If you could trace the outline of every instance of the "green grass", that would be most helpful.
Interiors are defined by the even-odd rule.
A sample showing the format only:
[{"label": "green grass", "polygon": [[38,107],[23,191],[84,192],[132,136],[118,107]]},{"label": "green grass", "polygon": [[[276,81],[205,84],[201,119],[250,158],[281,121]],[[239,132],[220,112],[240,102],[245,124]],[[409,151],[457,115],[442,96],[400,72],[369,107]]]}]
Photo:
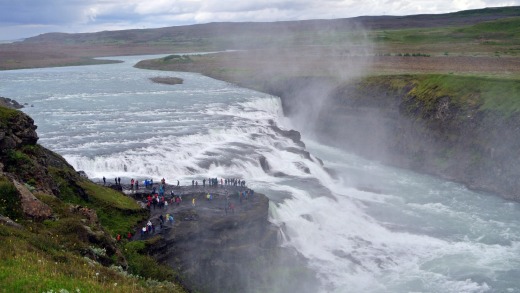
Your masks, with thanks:
[{"label": "green grass", "polygon": [[134,199],[112,189],[98,185],[89,181],[83,180],[79,185],[85,190],[89,197],[89,201],[80,201],[79,203],[88,207],[95,209],[101,224],[114,236],[118,234],[125,235],[129,232],[133,231],[134,226],[139,222],[147,218],[148,214],[148,210],[141,209]]},{"label": "green grass", "polygon": [[20,114],[21,113],[17,110],[11,109],[1,106],[0,107],[0,127],[4,128],[8,125],[10,120],[14,119],[16,116]]},{"label": "green grass", "polygon": [[379,30],[369,32],[369,36],[375,42],[392,45],[392,44],[411,45],[425,45],[426,47],[438,44],[443,44],[447,46],[458,44],[474,45],[477,43],[491,45],[516,45],[520,44],[520,17],[513,17],[504,19],[479,23],[475,25],[462,27],[419,28],[390,30]]},{"label": "green grass", "polygon": [[90,197],[94,199],[101,204],[107,205],[113,208],[124,210],[136,211],[141,209],[135,200],[125,195],[110,188],[104,187],[89,181],[83,180],[79,184],[87,193]]},{"label": "green grass", "polygon": [[[85,180],[78,184],[88,194],[88,200],[74,193],[77,188],[65,178],[61,178],[61,189],[71,193],[64,198],[70,201],[65,201],[60,198],[42,193],[35,193],[36,197],[52,208],[54,217],[43,222],[22,222],[25,228],[17,229],[0,225],[0,278],[0,292],[46,292],[50,290],[58,291],[63,289],[72,292],[135,292],[183,292],[181,287],[171,282],[178,277],[170,267],[161,266],[140,247],[147,247],[152,243],[144,242],[129,242],[125,240],[118,244],[129,264],[129,272],[139,276],[130,275],[126,272],[103,266],[82,256],[87,253],[104,254],[106,258],[116,259],[117,255],[110,255],[103,253],[104,243],[112,241],[102,229],[106,229],[111,234],[128,232],[140,221],[147,217],[148,212],[140,207],[131,199],[120,193]],[[96,210],[102,228],[77,211],[74,204],[79,204]],[[0,196],[13,197],[14,187],[6,178],[0,178]],[[54,171],[55,178],[62,174],[66,174],[66,170]],[[93,232],[98,240],[92,241]],[[7,205],[10,211],[15,209]]]},{"label": "green grass", "polygon": [[393,91],[401,93],[407,91],[407,96],[414,99],[421,104],[421,110],[425,113],[431,112],[437,105],[437,102],[444,97],[449,97],[452,104],[462,109],[475,109],[493,111],[508,116],[514,113],[520,112],[520,80],[492,78],[476,76],[470,76],[431,74],[423,75],[390,75],[374,76],[366,78],[362,83],[366,86],[384,86]]},{"label": "green grass", "polygon": [[[442,75],[428,75],[420,77],[416,88],[410,94],[415,95],[423,101],[432,102],[442,97],[449,96],[459,107],[464,108],[480,107],[487,110],[497,111],[504,115],[508,115],[520,111],[520,81],[470,76]],[[431,106],[431,103],[426,104]]]},{"label": "green grass", "polygon": [[114,269],[105,267],[63,249],[55,236],[36,234],[29,231],[0,226],[0,239],[2,243],[0,247],[0,292],[46,292],[53,290],[57,292],[62,289],[72,292],[183,292],[181,288],[169,282],[163,282],[153,281],[138,277],[132,276]]},{"label": "green grass", "polygon": [[159,240],[159,235],[145,241],[140,240],[125,243],[123,250],[129,264],[131,273],[142,276],[146,278],[153,278],[161,280],[166,280],[179,279],[178,274],[169,267],[163,265],[159,265],[154,259],[146,254],[149,246],[153,244],[154,242]]},{"label": "green grass", "polygon": [[492,33],[492,36],[503,36],[514,37],[516,38],[520,37],[520,17],[512,17],[493,21],[483,22],[470,27],[459,29],[457,31],[474,35],[477,35],[483,33]]}]

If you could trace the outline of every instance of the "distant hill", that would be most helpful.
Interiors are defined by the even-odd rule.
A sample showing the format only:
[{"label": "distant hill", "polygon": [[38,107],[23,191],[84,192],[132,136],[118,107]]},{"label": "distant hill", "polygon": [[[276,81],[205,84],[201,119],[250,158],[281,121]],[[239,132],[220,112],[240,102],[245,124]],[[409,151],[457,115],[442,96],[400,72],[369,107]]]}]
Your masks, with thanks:
[{"label": "distant hill", "polygon": [[[229,22],[201,24],[150,29],[140,29],[73,34],[61,33],[49,33],[8,44],[0,44],[0,70],[42,67],[96,64],[109,62],[93,58],[110,56],[222,51],[226,50],[275,49],[286,49],[302,53],[317,49],[343,50],[346,54],[367,49],[373,54],[381,55],[403,53],[427,55],[434,55],[459,53],[476,55],[483,54],[489,56],[497,53],[501,55],[517,54],[516,41],[509,43],[508,47],[494,47],[495,44],[504,45],[512,36],[500,34],[501,28],[495,24],[487,25],[485,23],[513,19],[512,23],[500,23],[513,31],[520,18],[520,5],[511,7],[489,8],[442,14],[432,14],[401,16],[365,16],[341,19],[270,22]],[[487,30],[486,41],[479,35],[480,30]],[[482,46],[475,46],[475,42],[480,43],[487,42]],[[456,27],[466,31],[455,31]],[[495,41],[495,35],[502,38]],[[314,51],[313,55],[323,55]]]},{"label": "distant hill", "polygon": [[207,38],[227,37],[241,35],[246,33],[261,34],[270,34],[274,32],[278,34],[295,33],[306,31],[333,31],[342,30],[346,28],[385,29],[422,28],[469,25],[482,22],[516,16],[520,16],[520,6],[489,8],[463,11],[444,14],[428,14],[404,16],[365,16],[350,18],[323,20],[286,21],[276,22],[232,22],[212,23],[149,29],[141,29],[72,34],[62,33],[48,33],[26,39],[24,43],[56,42],[66,44],[91,44],[95,43],[112,44],[135,44],[151,42],[161,43],[174,42],[189,42],[200,43]]}]

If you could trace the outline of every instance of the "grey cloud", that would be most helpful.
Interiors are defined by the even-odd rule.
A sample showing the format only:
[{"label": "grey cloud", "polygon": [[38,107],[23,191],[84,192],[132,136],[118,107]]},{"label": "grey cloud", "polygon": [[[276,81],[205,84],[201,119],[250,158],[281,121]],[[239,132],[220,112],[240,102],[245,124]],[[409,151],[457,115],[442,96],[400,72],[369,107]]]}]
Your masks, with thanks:
[{"label": "grey cloud", "polygon": [[57,0],[47,0],[43,1],[39,0],[15,0],[17,1],[2,0],[0,3],[0,23],[49,25],[54,24],[64,24],[77,21],[80,19],[84,18],[84,10],[88,5],[88,1],[72,0],[65,1]]}]

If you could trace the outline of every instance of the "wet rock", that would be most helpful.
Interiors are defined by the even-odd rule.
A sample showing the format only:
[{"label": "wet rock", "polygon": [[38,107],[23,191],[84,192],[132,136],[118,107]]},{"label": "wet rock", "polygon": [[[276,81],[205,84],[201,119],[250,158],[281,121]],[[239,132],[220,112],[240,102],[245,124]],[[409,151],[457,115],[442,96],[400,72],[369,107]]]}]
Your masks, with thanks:
[{"label": "wet rock", "polygon": [[304,219],[305,219],[310,222],[313,222],[313,219],[311,215],[309,214],[304,214],[299,217],[302,217]]},{"label": "wet rock", "polygon": [[264,156],[261,156],[259,159],[260,167],[261,165],[262,169],[265,173],[269,173],[270,172],[270,168],[269,164],[267,160]]},{"label": "wet rock", "polygon": [[284,130],[278,127],[277,125],[273,124],[272,123],[271,127],[275,132],[279,134],[292,140],[294,143],[303,148],[305,148],[305,144],[301,141],[301,135],[298,131],[294,130]]},{"label": "wet rock", "polygon": [[296,162],[295,164],[297,168],[307,174],[310,174],[311,173],[309,168],[304,164],[300,162]]}]

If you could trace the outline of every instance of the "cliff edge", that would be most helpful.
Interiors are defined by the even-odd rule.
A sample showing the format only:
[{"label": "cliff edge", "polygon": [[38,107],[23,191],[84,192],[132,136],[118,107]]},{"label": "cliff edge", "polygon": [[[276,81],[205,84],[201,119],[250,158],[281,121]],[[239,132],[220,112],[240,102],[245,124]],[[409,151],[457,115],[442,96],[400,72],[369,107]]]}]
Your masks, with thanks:
[{"label": "cliff edge", "polygon": [[[198,292],[316,292],[318,282],[314,273],[307,269],[306,260],[292,249],[280,247],[279,229],[268,221],[269,200],[265,195],[253,192],[246,187],[228,186],[166,186],[166,195],[172,191],[177,195],[181,195],[182,202],[161,207],[150,207],[151,217],[147,220],[154,225],[154,231],[135,236],[134,239],[145,239],[148,244],[146,251],[161,263],[170,266],[180,273],[180,281],[185,287]],[[151,188],[135,192],[127,192],[145,203]],[[168,220],[169,215],[173,215],[173,221]]]},{"label": "cliff edge", "polygon": [[[396,166],[434,175],[453,181],[462,183],[472,189],[496,193],[508,199],[520,200],[520,184],[517,177],[520,172],[520,105],[518,99],[520,95],[520,81],[466,76],[444,75],[390,75],[367,77],[341,84],[334,83],[328,79],[307,77],[295,78],[269,83],[263,90],[281,97],[285,113],[297,121],[299,117],[315,117],[306,129],[317,135],[321,140],[366,157]],[[313,105],[318,95],[322,104],[311,109],[301,105]]]}]

